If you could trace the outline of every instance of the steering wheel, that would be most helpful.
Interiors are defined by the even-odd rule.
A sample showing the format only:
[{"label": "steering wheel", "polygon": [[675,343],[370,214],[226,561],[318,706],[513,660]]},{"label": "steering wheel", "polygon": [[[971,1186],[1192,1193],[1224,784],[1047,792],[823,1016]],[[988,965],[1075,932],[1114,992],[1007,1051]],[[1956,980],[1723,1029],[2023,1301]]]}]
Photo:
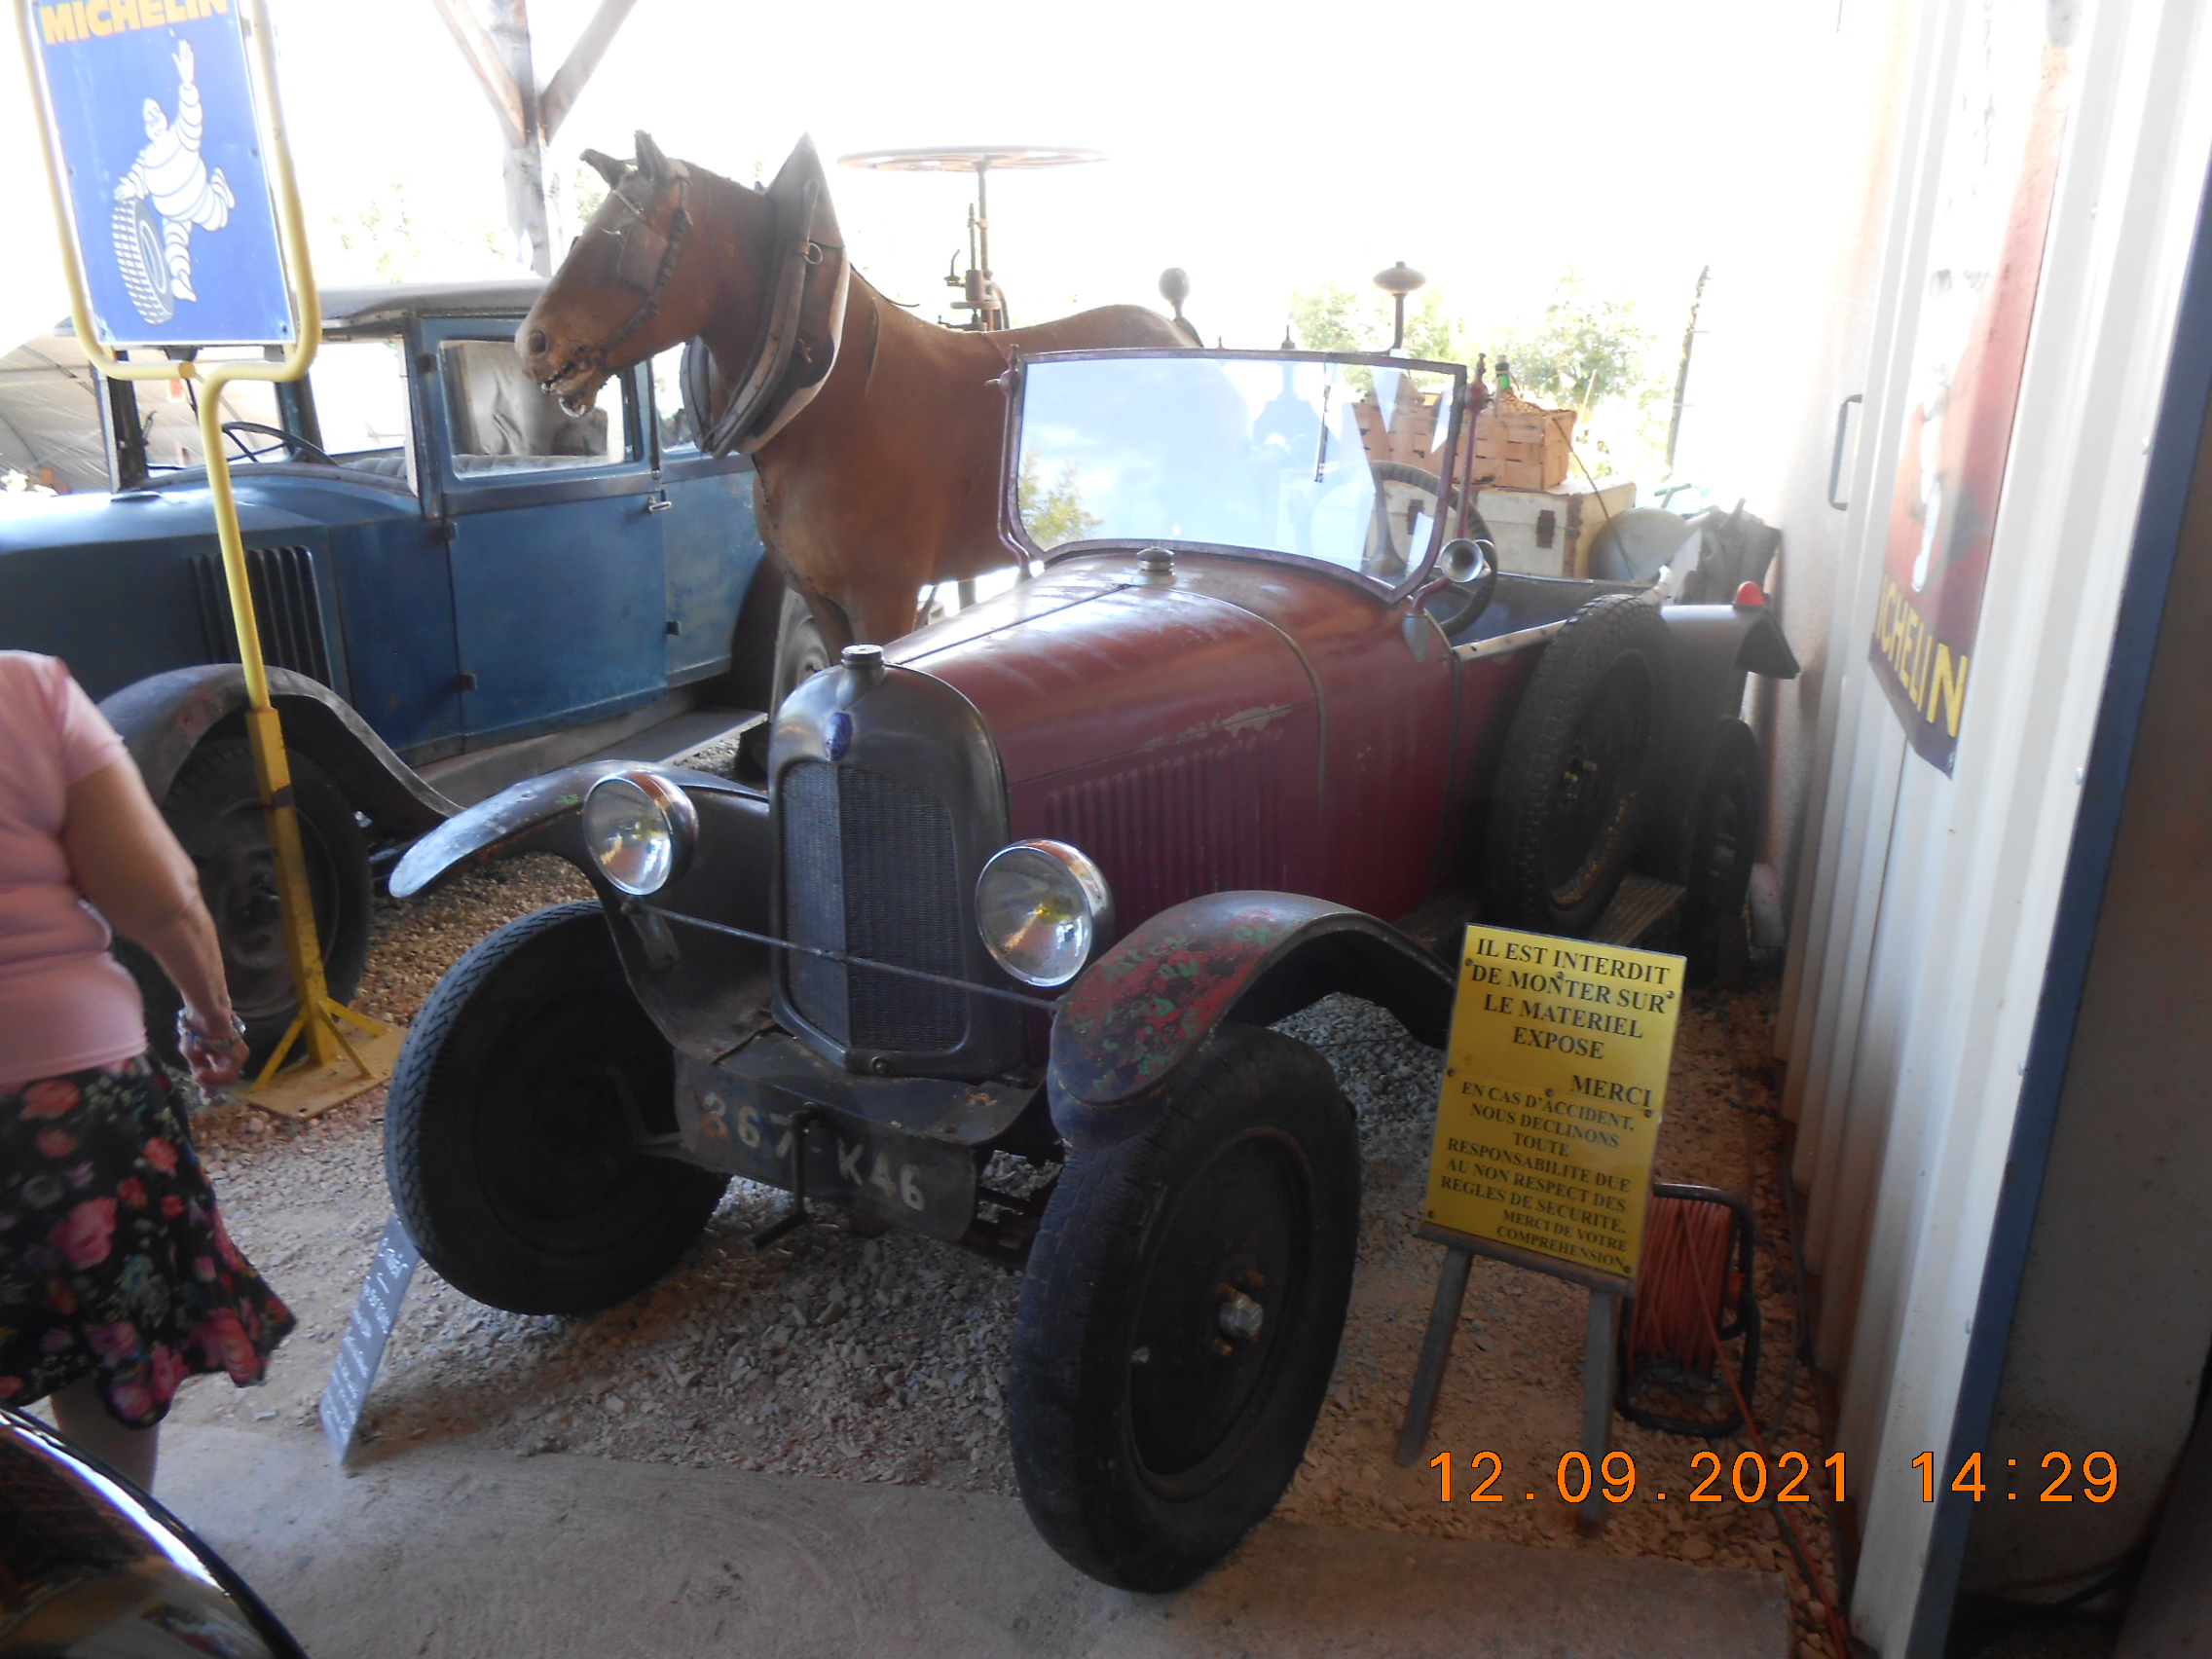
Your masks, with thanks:
[{"label": "steering wheel", "polygon": [[[257,462],[280,447],[296,456],[303,454],[332,466],[340,464],[326,451],[306,439],[277,427],[247,421],[234,421],[221,424],[220,431],[238,445],[242,459]],[[242,431],[265,435],[277,441],[253,448],[240,435]]]},{"label": "steering wheel", "polygon": [[[1352,479],[1369,479],[1374,490],[1366,546],[1360,570],[1387,583],[1402,578],[1422,548],[1415,541],[1419,519],[1456,510],[1462,496],[1456,485],[1447,500],[1438,501],[1443,489],[1438,474],[1408,463],[1353,457],[1333,465],[1307,506],[1308,522],[1320,499]],[[1469,507],[1469,534],[1486,543],[1491,540],[1489,529]]]}]

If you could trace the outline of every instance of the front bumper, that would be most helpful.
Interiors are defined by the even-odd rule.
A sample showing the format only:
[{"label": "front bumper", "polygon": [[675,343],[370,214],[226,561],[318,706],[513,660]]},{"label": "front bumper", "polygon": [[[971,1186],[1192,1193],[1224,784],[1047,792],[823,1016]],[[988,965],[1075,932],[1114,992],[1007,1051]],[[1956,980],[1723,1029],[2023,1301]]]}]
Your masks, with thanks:
[{"label": "front bumper", "polygon": [[680,1054],[677,1075],[677,1117],[682,1143],[693,1161],[772,1186],[840,1204],[891,1224],[951,1241],[964,1237],[976,1213],[979,1162],[984,1149],[1010,1129],[1038,1093],[1039,1085],[992,1081],[977,1084],[931,1078],[860,1078],[828,1061],[803,1041],[771,1029],[717,1061]]}]

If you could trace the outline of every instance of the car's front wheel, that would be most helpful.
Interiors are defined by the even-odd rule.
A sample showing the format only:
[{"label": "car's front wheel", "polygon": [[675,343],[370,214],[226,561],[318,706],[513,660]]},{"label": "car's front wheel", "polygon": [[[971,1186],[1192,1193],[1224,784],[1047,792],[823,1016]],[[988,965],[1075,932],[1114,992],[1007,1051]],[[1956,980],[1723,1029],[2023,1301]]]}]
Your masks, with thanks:
[{"label": "car's front wheel", "polygon": [[787,588],[783,597],[772,683],[772,709],[778,707],[793,688],[830,666],[830,656],[820,626],[808,606],[797,592]]},{"label": "car's front wheel", "polygon": [[1190,1583],[1219,1562],[1272,1509],[1294,1476],[1325,1396],[1349,1298],[1361,1183],[1355,1124],[1327,1065],[1308,1047],[1269,1031],[1231,1025],[1213,1037],[1154,1123],[1123,1144],[1072,1156],[1051,1198],[1031,1256],[1016,1316],[1010,1422],[1017,1482],[1031,1519],[1058,1554],[1098,1580],[1131,1590],[1161,1593]]},{"label": "car's front wheel", "polygon": [[394,1208],[429,1264],[459,1290],[480,1302],[521,1313],[583,1313],[622,1302],[661,1277],[696,1238],[718,1203],[729,1178],[646,1150],[646,1143],[673,1134],[673,1061],[670,1047],[635,1000],[600,906],[588,902],[541,909],[477,943],[443,978],[409,1030],[385,1110],[387,1174]]}]

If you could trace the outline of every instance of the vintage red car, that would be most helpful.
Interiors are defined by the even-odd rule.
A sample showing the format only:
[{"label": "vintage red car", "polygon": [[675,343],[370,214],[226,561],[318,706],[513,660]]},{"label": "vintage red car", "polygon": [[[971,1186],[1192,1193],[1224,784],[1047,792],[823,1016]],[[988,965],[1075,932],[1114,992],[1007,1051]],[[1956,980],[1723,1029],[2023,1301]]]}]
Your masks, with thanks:
[{"label": "vintage red car", "polygon": [[[1737,719],[1747,671],[1788,676],[1797,666],[1751,587],[1740,603],[1681,604],[1687,562],[1611,584],[1499,573],[1477,538],[1445,539],[1456,498],[1448,458],[1469,400],[1461,370],[1391,358],[1185,350],[1039,356],[1010,377],[1006,531],[1037,574],[889,647],[860,646],[793,693],[756,745],[751,778],[606,763],[550,775],[470,809],[416,845],[392,878],[400,895],[507,848],[551,847],[589,875],[600,901],[539,911],[479,943],[446,977],[411,1030],[387,1109],[387,1169],[397,1210],[430,1263],[464,1293],[511,1310],[582,1311],[629,1297],[668,1270],[698,1235],[733,1173],[1025,1265],[1010,1400],[1014,1456],[1029,1513],[1064,1557],[1108,1583],[1159,1591],[1198,1577],[1270,1510],[1291,1478],[1324,1397],[1349,1296],[1360,1189],[1354,1121],[1324,1060],[1270,1024],[1337,990],[1385,1005],[1423,1042],[1444,1039],[1458,927],[1474,916],[1551,933],[1587,934],[1634,866],[1687,889],[1692,935],[1742,907],[1759,792],[1757,748]],[[1057,1174],[1027,1197],[984,1184],[998,1152]]]}]

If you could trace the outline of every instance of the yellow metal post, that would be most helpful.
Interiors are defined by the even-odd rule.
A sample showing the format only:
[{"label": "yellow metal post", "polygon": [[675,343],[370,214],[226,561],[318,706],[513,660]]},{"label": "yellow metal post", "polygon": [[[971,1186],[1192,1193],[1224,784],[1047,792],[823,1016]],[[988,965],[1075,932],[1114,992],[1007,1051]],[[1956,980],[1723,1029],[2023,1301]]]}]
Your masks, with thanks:
[{"label": "yellow metal post", "polygon": [[[289,963],[300,1013],[258,1077],[240,1095],[249,1102],[287,1116],[313,1116],[386,1081],[396,1057],[402,1033],[336,1002],[328,994],[278,713],[271,698],[221,427],[221,403],[226,386],[235,381],[293,382],[306,374],[319,344],[319,306],[276,79],[273,43],[263,0],[248,0],[243,23],[251,39],[276,192],[278,231],[295,315],[295,338],[280,361],[225,361],[203,371],[195,360],[128,362],[100,340],[94,330],[42,79],[33,0],[16,0],[18,28],[40,121],[50,198],[60,239],[75,328],[81,346],[103,374],[125,381],[182,380],[199,383],[199,421],[226,581],[248,696],[246,724],[276,868]],[[305,1039],[301,1064],[278,1070]]]}]

